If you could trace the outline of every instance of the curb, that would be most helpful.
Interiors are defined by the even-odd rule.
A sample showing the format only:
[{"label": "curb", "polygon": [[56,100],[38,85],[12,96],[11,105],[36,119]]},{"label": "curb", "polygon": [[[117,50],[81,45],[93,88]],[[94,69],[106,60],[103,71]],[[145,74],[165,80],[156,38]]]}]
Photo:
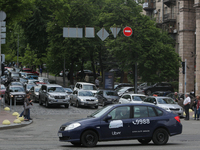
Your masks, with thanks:
[{"label": "curb", "polygon": [[16,124],[4,125],[0,125],[0,130],[11,129],[23,127],[31,124],[32,123],[34,122],[31,120],[29,121],[23,122],[20,124]]}]

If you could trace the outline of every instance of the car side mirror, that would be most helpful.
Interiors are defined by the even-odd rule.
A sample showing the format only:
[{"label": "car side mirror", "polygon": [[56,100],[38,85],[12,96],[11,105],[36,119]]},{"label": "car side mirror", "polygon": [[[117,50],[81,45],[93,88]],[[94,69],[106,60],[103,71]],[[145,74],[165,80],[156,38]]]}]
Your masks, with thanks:
[{"label": "car side mirror", "polygon": [[104,121],[106,121],[107,123],[107,121],[112,119],[112,117],[113,116],[109,115],[105,117]]},{"label": "car side mirror", "polygon": [[158,103],[155,101],[152,103],[156,105]]},{"label": "car side mirror", "polygon": [[46,93],[46,90],[43,90],[44,93]]},{"label": "car side mirror", "polygon": [[129,101],[132,101],[130,100],[132,99],[128,98]]}]

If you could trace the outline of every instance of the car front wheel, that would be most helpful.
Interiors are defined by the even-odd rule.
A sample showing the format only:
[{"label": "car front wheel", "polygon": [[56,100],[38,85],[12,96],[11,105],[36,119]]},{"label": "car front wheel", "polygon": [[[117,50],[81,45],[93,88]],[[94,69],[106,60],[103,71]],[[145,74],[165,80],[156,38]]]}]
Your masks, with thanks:
[{"label": "car front wheel", "polygon": [[98,136],[97,135],[94,131],[89,130],[87,131],[86,131],[82,134],[81,139],[81,143],[84,145],[82,146],[89,147],[93,147],[97,144],[98,140]]},{"label": "car front wheel", "polygon": [[78,100],[76,103],[76,107],[79,108],[80,106]]},{"label": "car front wheel", "polygon": [[153,134],[153,138],[152,139],[154,143],[154,144],[159,145],[165,145],[168,141],[169,137],[168,133],[165,129],[161,128],[157,129]]}]

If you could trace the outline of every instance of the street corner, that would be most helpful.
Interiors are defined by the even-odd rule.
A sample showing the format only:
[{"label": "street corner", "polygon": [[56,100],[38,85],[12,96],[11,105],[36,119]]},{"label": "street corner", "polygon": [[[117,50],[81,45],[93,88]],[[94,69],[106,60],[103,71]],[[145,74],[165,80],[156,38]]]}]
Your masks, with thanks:
[{"label": "street corner", "polygon": [[23,117],[19,117],[19,113],[15,112],[13,113],[9,111],[5,110],[1,110],[0,113],[0,130],[8,129],[19,128],[19,127],[23,127],[32,123],[33,122],[32,120],[26,121],[25,122]]}]

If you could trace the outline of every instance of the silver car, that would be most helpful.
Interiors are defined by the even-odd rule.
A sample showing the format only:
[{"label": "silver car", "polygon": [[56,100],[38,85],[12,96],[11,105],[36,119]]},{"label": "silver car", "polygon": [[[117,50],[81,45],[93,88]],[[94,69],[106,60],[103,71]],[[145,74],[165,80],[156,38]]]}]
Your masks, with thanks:
[{"label": "silver car", "polygon": [[41,87],[42,86],[34,86],[30,89],[29,94],[30,92],[30,98],[35,102],[39,102],[39,91]]},{"label": "silver car", "polygon": [[183,117],[183,108],[176,103],[172,98],[166,97],[158,97],[151,96],[147,97],[145,100],[144,98],[144,102],[145,102],[157,105],[157,106],[162,108],[168,111],[176,114],[180,116],[181,117]]},{"label": "silver car", "polygon": [[76,107],[84,106],[88,106],[95,107],[97,110],[98,106],[98,100],[91,91],[83,90],[77,90],[79,91],[74,91],[70,98],[71,105],[74,105],[72,104],[76,105]]}]

